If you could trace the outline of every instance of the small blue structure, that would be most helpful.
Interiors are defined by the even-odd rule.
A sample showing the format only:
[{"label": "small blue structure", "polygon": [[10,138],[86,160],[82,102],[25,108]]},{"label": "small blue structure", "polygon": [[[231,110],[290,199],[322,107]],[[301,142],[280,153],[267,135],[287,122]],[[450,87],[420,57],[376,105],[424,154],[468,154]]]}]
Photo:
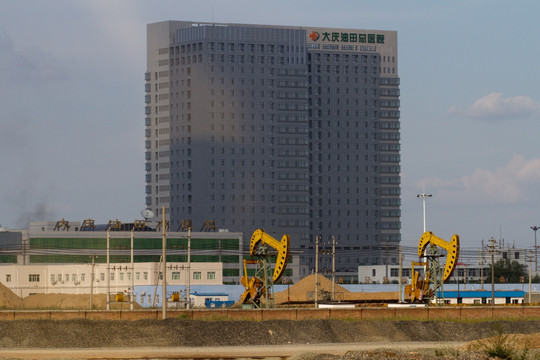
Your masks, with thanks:
[{"label": "small blue structure", "polygon": [[234,305],[235,301],[228,301],[229,295],[224,293],[203,293],[191,292],[190,295],[192,306],[196,308],[199,307],[214,308],[218,308],[230,306]]},{"label": "small blue structure", "polygon": [[234,305],[236,301],[230,300],[227,301],[205,300],[205,306],[208,308],[217,308],[230,307]]},{"label": "small blue structure", "polygon": [[[450,291],[443,291],[445,292],[438,291],[438,298],[444,297],[445,303],[454,304],[491,304],[492,296],[491,290],[454,290]],[[524,299],[525,292],[521,290],[494,290],[494,305],[511,304],[522,304]]]}]

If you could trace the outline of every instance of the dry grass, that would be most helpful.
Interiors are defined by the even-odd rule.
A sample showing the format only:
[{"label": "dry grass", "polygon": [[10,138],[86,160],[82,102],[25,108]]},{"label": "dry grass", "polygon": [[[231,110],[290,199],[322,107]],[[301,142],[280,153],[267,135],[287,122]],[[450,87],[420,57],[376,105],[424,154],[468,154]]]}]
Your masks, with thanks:
[{"label": "dry grass", "polygon": [[526,334],[505,334],[501,327],[493,329],[499,334],[491,337],[473,341],[463,346],[463,349],[469,352],[480,352],[486,354],[489,358],[517,360],[540,359],[540,333]]},{"label": "dry grass", "polygon": [[[532,334],[513,334],[505,335],[508,337],[506,341],[510,343],[517,349],[523,349],[527,348],[532,349],[540,349],[540,333],[536,333]],[[481,344],[487,342],[492,343],[497,341],[500,339],[500,335],[493,336],[493,337],[477,340],[472,341],[463,346],[463,349],[474,350],[481,350],[482,346]]]}]

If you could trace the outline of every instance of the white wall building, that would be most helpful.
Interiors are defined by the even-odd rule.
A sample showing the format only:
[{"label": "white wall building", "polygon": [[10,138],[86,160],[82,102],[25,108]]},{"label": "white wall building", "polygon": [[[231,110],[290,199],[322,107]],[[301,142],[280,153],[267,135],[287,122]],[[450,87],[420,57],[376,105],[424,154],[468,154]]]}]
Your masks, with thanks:
[{"label": "white wall building", "polygon": [[[129,263],[110,263],[110,280],[107,282],[107,264],[88,264],[12,265],[0,265],[0,280],[3,284],[20,297],[41,293],[75,294],[106,293],[109,287],[109,293],[114,294],[120,293],[129,294],[132,286],[154,285],[159,281],[162,285],[161,267],[159,263],[134,263],[134,270]],[[223,263],[192,263],[190,285],[223,285]],[[166,264],[166,279],[167,285],[176,286],[185,286],[188,282],[188,263],[171,262]],[[94,281],[92,285],[92,272],[94,276]]]},{"label": "white wall building", "polygon": [[211,302],[210,307],[224,307],[222,306],[217,306],[221,303],[229,301],[229,295],[222,293],[191,293],[190,298],[192,307],[197,308],[202,308],[206,307],[206,303],[207,301]]},{"label": "white wall building", "polygon": [[[487,279],[491,272],[491,251],[486,247],[477,249],[460,249],[459,258],[454,271],[448,282],[460,283],[465,284],[472,282],[480,283],[482,279]],[[371,283],[379,284],[397,282],[399,279],[399,265],[395,264],[389,264],[387,265],[364,265],[358,266],[358,279],[359,283]],[[525,266],[528,275],[530,263],[530,251],[526,249],[505,246],[502,242],[495,250],[494,255],[495,264],[502,260],[515,261]],[[411,274],[411,262],[408,260],[403,262],[402,266],[403,270],[402,276],[410,282]],[[532,274],[533,278],[538,272],[534,271],[534,259],[532,263],[533,269]],[[414,267],[423,275],[423,267]],[[446,258],[442,258],[441,267],[444,267]],[[499,278],[495,280],[499,283]]]},{"label": "white wall building", "polygon": [[[366,265],[362,266],[358,266],[358,279],[359,283],[370,284],[397,283],[399,280],[399,265]],[[409,283],[411,276],[411,268],[409,263],[409,266],[402,266],[402,278],[404,279],[404,283]],[[415,270],[423,274],[423,267],[415,267]]]}]

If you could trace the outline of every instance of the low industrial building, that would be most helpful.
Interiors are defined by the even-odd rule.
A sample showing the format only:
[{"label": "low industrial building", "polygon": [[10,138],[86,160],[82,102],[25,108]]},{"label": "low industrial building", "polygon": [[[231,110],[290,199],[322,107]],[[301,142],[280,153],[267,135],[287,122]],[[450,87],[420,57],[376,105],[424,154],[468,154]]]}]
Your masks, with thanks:
[{"label": "low industrial building", "polygon": [[[368,284],[380,284],[399,283],[399,265],[363,265],[358,267],[358,279],[359,283]],[[410,283],[411,275],[411,268],[409,263],[409,266],[403,266],[401,275],[404,283]],[[423,267],[415,267],[415,271],[419,271],[423,275]]]},{"label": "low industrial building", "polygon": [[203,293],[191,292],[190,295],[191,303],[193,307],[198,308],[206,307],[207,308],[219,308],[231,306],[236,302],[233,300],[229,300],[229,295],[224,293]]},{"label": "low industrial building", "polygon": [[[492,302],[492,292],[489,290],[464,290],[458,291],[455,290],[451,291],[438,292],[438,297],[443,298],[446,304],[482,305],[491,304]],[[520,290],[497,290],[493,292],[494,305],[523,304],[525,292]]]},{"label": "low industrial building", "polygon": [[[449,283],[480,283],[487,278],[491,271],[491,254],[487,248],[483,247],[478,249],[464,249],[460,250],[459,259],[452,275],[447,281]],[[399,265],[390,263],[387,265],[362,265],[358,266],[358,283],[373,284],[397,283],[399,279]],[[515,261],[524,266],[528,273],[530,264],[533,268],[532,277],[540,273],[535,270],[535,264],[530,262],[530,253],[527,249],[504,246],[502,241],[494,253],[494,259],[495,263],[502,260]],[[410,282],[411,274],[411,261],[404,261],[402,265],[402,276],[405,283]],[[415,270],[423,275],[423,266],[415,266]],[[505,282],[504,279],[495,279],[499,282]],[[418,261],[417,257],[414,261]]]},{"label": "low industrial building", "polygon": [[[21,297],[39,293],[90,294],[104,293],[129,295],[133,286],[135,300],[144,304],[160,304],[159,297],[162,293],[155,290],[162,284],[162,255],[163,233],[145,225],[121,224],[117,221],[102,226],[87,222],[62,221],[56,222],[34,222],[28,230],[8,230],[4,228],[0,232],[0,282]],[[242,233],[223,231],[191,232],[180,231],[166,233],[166,267],[167,297],[179,289],[186,289],[188,284],[195,286],[238,284],[243,273],[243,258],[248,255],[244,245]],[[291,255],[285,275],[290,279],[298,278],[298,255]],[[248,275],[253,276],[253,269],[248,269]],[[190,262],[187,261],[189,246]]]},{"label": "low industrial building", "polygon": [[[107,280],[107,264],[93,264],[89,263],[71,264],[47,264],[33,265],[4,264],[0,265],[0,280],[3,284],[17,295],[21,297],[42,293],[69,294],[103,294],[108,292],[112,294],[123,294],[129,296],[132,287],[136,289],[145,286],[152,288],[157,284],[161,284],[163,276],[159,262],[148,262],[144,263],[134,263],[133,267],[128,263],[109,263],[110,276]],[[190,285],[223,285],[223,263],[216,262],[214,263],[191,263],[191,274]],[[180,286],[186,287],[188,281],[188,263],[168,262],[166,266],[166,282],[170,289]],[[135,298],[139,303],[151,303],[155,299],[141,297]],[[156,296],[162,295],[160,291]],[[149,296],[153,292],[148,292]]]}]

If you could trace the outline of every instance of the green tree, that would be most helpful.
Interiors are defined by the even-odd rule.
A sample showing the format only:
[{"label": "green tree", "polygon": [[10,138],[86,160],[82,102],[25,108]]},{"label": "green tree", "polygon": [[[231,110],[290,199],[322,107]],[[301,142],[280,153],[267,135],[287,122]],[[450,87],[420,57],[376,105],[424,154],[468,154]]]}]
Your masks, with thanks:
[{"label": "green tree", "polygon": [[[521,264],[517,261],[511,261],[508,259],[502,259],[495,262],[494,266],[495,282],[499,283],[501,278],[504,278],[504,282],[511,283],[519,283],[521,279],[528,279],[526,270],[526,266]],[[491,271],[488,272],[487,282],[491,282]]]}]

